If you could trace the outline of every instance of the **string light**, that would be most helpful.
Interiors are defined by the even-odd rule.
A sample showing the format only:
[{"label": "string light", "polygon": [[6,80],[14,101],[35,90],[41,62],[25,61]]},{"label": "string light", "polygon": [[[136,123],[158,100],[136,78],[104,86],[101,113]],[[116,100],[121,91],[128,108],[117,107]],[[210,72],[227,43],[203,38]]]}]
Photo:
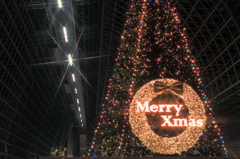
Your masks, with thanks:
[{"label": "string light", "polygon": [[153,90],[153,85],[155,81],[164,82],[168,86],[179,81],[172,79],[158,79],[150,82],[146,84],[138,90],[133,99],[130,106],[130,111],[129,120],[132,130],[137,137],[141,140],[144,145],[148,147],[151,151],[160,153],[165,154],[172,154],[179,153],[186,150],[194,145],[198,140],[202,133],[205,128],[206,122],[205,109],[203,103],[200,98],[197,94],[191,87],[186,84],[183,85],[183,95],[180,95],[173,92],[176,95],[181,97],[184,101],[189,110],[189,114],[188,118],[197,120],[198,119],[202,119],[204,124],[200,127],[187,127],[185,131],[181,134],[175,137],[163,137],[158,135],[153,132],[148,124],[146,116],[144,112],[140,113],[136,111],[138,107],[137,102],[143,103],[147,101],[151,101],[156,95]]},{"label": "string light", "polygon": [[[178,16],[176,9],[164,0],[135,0],[129,8],[123,33],[120,37],[121,41],[115,61],[114,71],[107,87],[108,87],[101,109],[99,119],[100,119],[94,132],[95,134],[93,139],[96,144],[90,144],[93,145],[89,151],[92,154],[101,149],[102,155],[111,156],[108,152],[109,149],[119,150],[112,152],[112,156],[120,156],[123,151],[125,155],[129,155],[133,149],[139,149],[138,154],[147,153],[146,144],[142,145],[142,143],[132,132],[133,125],[129,126],[130,111],[131,107],[131,100],[139,87],[154,79],[161,78],[173,78],[189,84],[192,88],[185,83],[184,88],[194,92],[203,108],[205,104],[206,109],[202,111],[201,117],[204,114],[204,124],[198,131],[197,128],[187,128],[183,133],[169,139],[168,144],[176,148],[167,148],[163,146],[168,138],[158,136],[160,142],[154,142],[154,138],[146,137],[150,139],[145,141],[153,146],[158,147],[162,143],[162,148],[167,151],[162,152],[169,155],[174,152],[181,152],[181,150],[187,150],[178,155],[192,155],[194,149],[199,150],[204,146],[205,148],[200,154],[200,156],[217,156],[216,153],[223,144],[224,155],[229,156],[225,144],[220,142],[223,141],[222,133],[213,117],[214,113],[210,107],[210,103],[206,94],[203,90],[204,85],[203,80],[200,76],[200,69],[197,65],[197,60],[193,57],[194,53],[191,49],[188,38],[186,34],[186,28],[181,27],[181,20]],[[149,132],[153,132],[146,123],[146,118],[144,115],[142,119],[138,119],[143,122]],[[176,146],[171,140],[175,140],[176,138],[181,139]],[[191,101],[186,94],[184,101]],[[191,89],[199,90],[199,96]],[[189,146],[184,142],[189,139]],[[159,152],[154,149],[151,149],[151,152]],[[179,138],[185,133],[185,138]],[[127,151],[126,144],[130,148]],[[203,112],[206,111],[207,118]],[[189,97],[194,96],[189,93]],[[190,116],[195,114],[190,112]],[[182,96],[176,95],[179,97],[183,98]],[[160,138],[165,138],[162,141]],[[187,129],[189,133],[186,134]],[[197,138],[191,139],[195,136]],[[196,130],[197,134],[194,134]],[[185,148],[180,147],[185,146]]]}]

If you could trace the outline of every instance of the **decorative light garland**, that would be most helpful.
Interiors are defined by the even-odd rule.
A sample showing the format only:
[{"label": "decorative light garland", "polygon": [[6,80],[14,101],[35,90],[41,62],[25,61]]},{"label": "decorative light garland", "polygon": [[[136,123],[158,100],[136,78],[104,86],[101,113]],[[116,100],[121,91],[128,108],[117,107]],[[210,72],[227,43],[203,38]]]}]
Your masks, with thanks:
[{"label": "decorative light garland", "polygon": [[146,84],[138,90],[134,97],[130,106],[130,111],[129,120],[132,130],[137,137],[141,140],[144,145],[148,147],[151,151],[156,152],[163,154],[172,154],[179,153],[186,150],[194,145],[197,141],[205,128],[206,122],[205,109],[203,103],[200,98],[194,90],[188,85],[184,83],[183,88],[183,96],[173,92],[174,94],[181,97],[185,103],[189,110],[189,118],[194,119],[203,119],[203,126],[199,127],[187,127],[185,131],[181,134],[175,137],[168,138],[164,137],[158,135],[153,132],[148,124],[146,116],[144,112],[140,113],[136,113],[137,106],[136,102],[142,102],[151,101],[156,95],[153,91],[153,85],[155,81],[163,82],[168,86],[179,81],[172,79],[158,79],[150,82]]},{"label": "decorative light garland", "polygon": [[[183,48],[187,55],[185,60],[190,62],[192,67],[192,71],[195,75],[195,78],[198,78],[198,84],[199,91],[205,104],[208,117],[210,117],[212,121],[210,122],[213,124],[207,124],[205,127],[205,132],[202,134],[206,134],[207,128],[214,125],[214,129],[218,131],[217,135],[221,141],[221,145],[223,148],[225,156],[228,157],[228,151],[224,145],[225,141],[223,139],[221,130],[216,123],[212,109],[208,104],[211,104],[206,94],[206,93],[200,88],[204,86],[202,78],[200,78],[200,69],[197,65],[197,60],[193,57],[192,52],[188,44],[188,39],[186,33],[186,28],[182,28],[180,20],[176,11],[176,6],[168,10],[174,15],[174,21],[178,22],[177,27],[181,33],[181,39],[184,41],[185,45],[178,45],[177,48],[179,49]],[[134,56],[129,56],[124,54],[125,47],[128,47],[129,43],[125,45],[124,41],[129,37],[134,36],[135,31],[139,30],[138,31],[137,41],[134,45],[139,48],[133,53],[140,53],[137,51],[147,51],[151,52],[152,51],[144,47],[140,44],[144,43],[145,46],[148,41],[141,41],[144,39],[143,37],[146,30],[146,24],[143,19],[143,23],[140,23],[139,27],[135,28],[134,33],[129,33],[127,29],[125,29],[121,37],[122,43],[119,49],[118,56],[115,60],[116,60],[118,66],[115,71],[115,75],[120,70],[130,69],[127,67],[129,66],[124,64],[124,67],[120,65],[120,61],[126,61],[126,63],[131,63],[134,59],[131,58]],[[96,129],[91,148],[95,147],[96,136],[103,133],[104,128],[100,128],[105,124],[105,118],[109,118],[106,114],[108,106],[107,102],[112,97],[108,95],[113,93],[110,90],[114,89],[112,83],[112,79],[109,79],[110,83],[108,86],[108,93],[105,98],[106,101],[102,105],[102,110],[99,123]],[[151,18],[147,13],[148,9],[142,7],[148,6],[151,3],[147,3],[146,4],[147,0],[142,0],[143,4],[136,4],[142,6],[141,13],[136,16],[136,19],[140,20],[143,16]],[[132,96],[134,93],[133,88],[136,81],[136,77],[139,76],[135,74],[139,72],[136,68],[136,73],[132,74],[132,84],[130,85],[129,94]],[[142,54],[136,54],[136,59],[136,61],[134,63],[135,67],[141,63],[145,68],[150,68],[143,59],[141,62],[142,56],[141,58],[137,57]],[[134,20],[129,17],[124,26],[132,25],[134,24]],[[161,78],[165,78],[167,76],[164,76],[165,70],[159,73]],[[133,3],[129,9],[132,10],[137,6]],[[126,89],[122,85],[118,85],[118,89]],[[125,100],[127,104],[126,108],[128,108],[130,101]],[[161,2],[156,0],[155,3],[163,3]],[[148,73],[145,69],[144,71],[149,75],[149,71]],[[120,79],[116,75],[115,79]],[[207,136],[202,139],[207,140]],[[122,145],[122,141],[118,143],[120,143],[120,147]],[[196,148],[200,148],[197,143]],[[180,72],[179,70],[176,74],[178,75]],[[214,143],[216,141],[219,139],[214,139]],[[152,2],[152,0],[148,0],[148,2]],[[162,61],[159,58],[158,61]],[[183,63],[180,61],[180,65]],[[169,2],[165,5],[170,4]],[[132,12],[130,10],[129,14]],[[144,59],[147,61],[149,59]],[[114,104],[115,106],[119,104]],[[198,141],[201,142],[201,139]],[[156,41],[159,43],[160,41]],[[127,114],[124,118],[126,118]],[[164,34],[167,35],[167,33]]]}]

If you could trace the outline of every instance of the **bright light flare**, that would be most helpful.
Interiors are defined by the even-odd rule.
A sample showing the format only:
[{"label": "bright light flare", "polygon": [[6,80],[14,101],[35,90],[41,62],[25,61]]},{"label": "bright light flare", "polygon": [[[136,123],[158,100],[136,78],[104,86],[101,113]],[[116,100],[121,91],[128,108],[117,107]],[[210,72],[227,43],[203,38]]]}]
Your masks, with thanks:
[{"label": "bright light flare", "polygon": [[66,27],[63,27],[64,36],[65,38],[65,42],[68,42],[67,32]]},{"label": "bright light flare", "polygon": [[72,79],[75,83],[75,76],[76,75],[72,74]]},{"label": "bright light flare", "polygon": [[69,65],[72,66],[73,63],[72,56],[71,54],[68,54]]},{"label": "bright light flare", "polygon": [[77,99],[77,103],[79,104],[79,99]]},{"label": "bright light flare", "polygon": [[78,107],[78,110],[81,111],[80,107]]},{"label": "bright light flare", "polygon": [[82,118],[82,115],[80,113],[80,118]]},{"label": "bright light flare", "polygon": [[62,8],[62,1],[60,0],[58,0],[58,7],[61,8]]}]

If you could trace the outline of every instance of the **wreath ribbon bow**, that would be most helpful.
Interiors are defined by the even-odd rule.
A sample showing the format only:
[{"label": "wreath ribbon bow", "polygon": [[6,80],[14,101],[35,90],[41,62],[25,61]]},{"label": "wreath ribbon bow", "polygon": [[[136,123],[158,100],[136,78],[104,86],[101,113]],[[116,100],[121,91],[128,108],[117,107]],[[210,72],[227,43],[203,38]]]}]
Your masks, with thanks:
[{"label": "wreath ribbon bow", "polygon": [[154,86],[154,92],[155,94],[159,94],[164,90],[169,89],[177,93],[177,94],[181,94],[182,96],[183,92],[183,83],[179,82],[176,82],[169,86],[168,86],[164,83],[163,82],[155,81]]}]

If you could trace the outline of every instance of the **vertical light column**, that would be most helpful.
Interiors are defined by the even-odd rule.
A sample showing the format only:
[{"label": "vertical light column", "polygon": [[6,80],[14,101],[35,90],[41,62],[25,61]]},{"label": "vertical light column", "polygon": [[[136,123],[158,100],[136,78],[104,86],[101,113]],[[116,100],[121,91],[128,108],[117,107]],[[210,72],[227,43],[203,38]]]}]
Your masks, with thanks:
[{"label": "vertical light column", "polygon": [[63,31],[65,39],[65,42],[68,42],[67,32],[66,27],[63,27]]}]

